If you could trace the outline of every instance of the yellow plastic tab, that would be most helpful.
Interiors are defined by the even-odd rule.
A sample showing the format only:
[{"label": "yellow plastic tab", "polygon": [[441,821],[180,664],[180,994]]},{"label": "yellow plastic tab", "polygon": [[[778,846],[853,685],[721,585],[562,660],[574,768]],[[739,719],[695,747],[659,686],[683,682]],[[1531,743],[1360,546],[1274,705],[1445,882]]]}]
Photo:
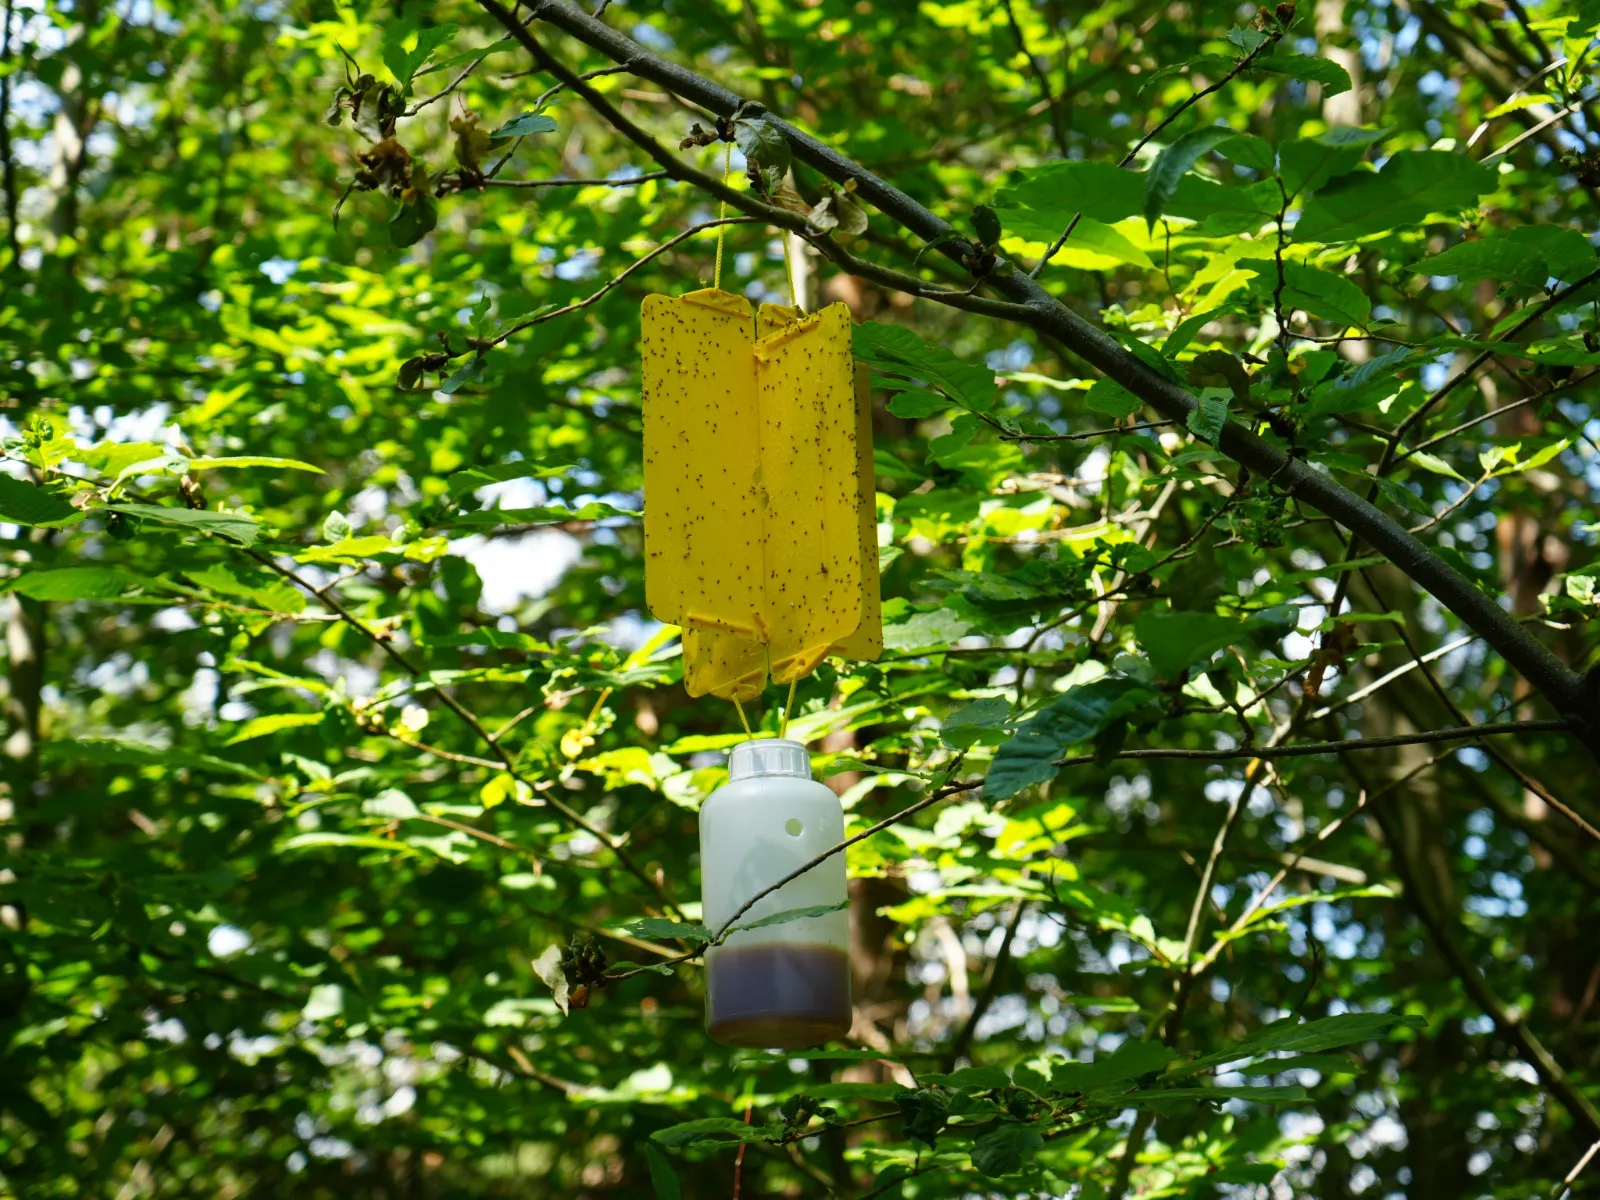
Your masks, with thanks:
[{"label": "yellow plastic tab", "polygon": [[768,646],[740,635],[720,631],[685,628],[682,633],[686,689],[691,696],[712,695],[728,700],[748,701],[759,697],[767,682]]},{"label": "yellow plastic tab", "polygon": [[700,630],[717,629],[762,641],[763,571],[757,484],[758,411],[755,361],[751,351],[754,317],[745,298],[710,288],[680,297],[647,296],[640,313],[643,391],[646,590],[649,609],[662,622]]},{"label": "yellow plastic tab", "polygon": [[[759,408],[763,559],[765,567],[765,616],[771,677],[781,684],[809,675],[836,641],[855,633],[862,620],[861,556],[859,551],[855,379],[848,306],[840,303],[786,324],[758,339],[754,345]],[[780,314],[768,314],[761,324],[776,324]]]}]

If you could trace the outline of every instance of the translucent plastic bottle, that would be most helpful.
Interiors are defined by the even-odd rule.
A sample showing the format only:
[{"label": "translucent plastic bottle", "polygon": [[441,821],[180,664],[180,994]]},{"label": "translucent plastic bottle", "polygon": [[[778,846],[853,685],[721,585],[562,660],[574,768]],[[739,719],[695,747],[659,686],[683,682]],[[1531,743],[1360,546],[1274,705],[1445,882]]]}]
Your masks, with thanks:
[{"label": "translucent plastic bottle", "polygon": [[[734,933],[707,953],[708,1033],[720,1043],[749,1047],[794,1048],[816,1045],[847,1033],[852,1023],[846,866],[841,852],[760,900],[736,922],[742,926],[783,912],[834,905],[835,911]],[[811,777],[810,758],[801,743],[765,738],[739,744],[730,756],[729,783],[711,795],[700,812],[703,924],[719,932],[751,897],[843,840],[843,814],[836,795]]]}]

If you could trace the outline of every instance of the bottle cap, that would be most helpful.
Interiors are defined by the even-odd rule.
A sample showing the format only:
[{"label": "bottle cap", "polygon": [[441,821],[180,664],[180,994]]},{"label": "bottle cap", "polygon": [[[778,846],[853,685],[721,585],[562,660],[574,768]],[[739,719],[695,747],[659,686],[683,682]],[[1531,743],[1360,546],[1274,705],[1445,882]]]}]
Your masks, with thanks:
[{"label": "bottle cap", "polygon": [[729,759],[729,778],[731,782],[758,776],[789,776],[810,779],[812,774],[809,754],[801,743],[786,739],[757,739],[740,743],[734,747]]}]

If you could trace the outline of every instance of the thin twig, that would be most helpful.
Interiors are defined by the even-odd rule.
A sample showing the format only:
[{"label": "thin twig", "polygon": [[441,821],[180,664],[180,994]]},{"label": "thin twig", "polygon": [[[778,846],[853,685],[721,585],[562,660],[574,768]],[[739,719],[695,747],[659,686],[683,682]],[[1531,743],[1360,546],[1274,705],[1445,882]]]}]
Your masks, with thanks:
[{"label": "thin twig", "polygon": [[1566,1196],[1572,1185],[1582,1173],[1600,1149],[1600,1139],[1592,1144],[1551,1194],[1551,1200],[1561,1200]]},{"label": "thin twig", "polygon": [[650,181],[672,177],[665,170],[629,176],[612,178],[585,178],[581,179],[559,178],[536,180],[499,180],[486,178],[483,186],[513,189],[541,189],[545,188],[591,186],[617,187],[634,186]]},{"label": "thin twig", "polygon": [[1521,734],[1533,732],[1571,732],[1570,724],[1554,719],[1490,723],[1433,730],[1419,733],[1278,746],[1244,747],[1222,750],[1159,748],[1125,750],[1110,756],[1083,755],[1055,760],[1052,765],[1061,767],[1123,759],[1189,759],[1207,761],[1292,758],[1380,749],[1445,741],[1474,740],[1483,736]]},{"label": "thin twig", "polygon": [[[1148,143],[1203,98],[1221,89],[1249,67],[1265,50],[1277,44],[1287,30],[1277,30],[1241,59],[1228,73],[1215,83],[1193,94],[1138,141],[1117,164],[1119,168],[1126,168]],[[1035,279],[1066,242],[1082,217],[1079,211],[1072,218],[1064,230],[1028,274]]]},{"label": "thin twig", "polygon": [[[658,880],[649,875],[618,842],[553,795],[545,794],[542,800],[576,828],[590,835],[607,848],[624,868],[647,886],[668,910],[682,918],[682,913]],[[318,598],[343,620],[377,646],[401,669],[413,678],[424,679],[427,673],[415,665],[392,644],[392,639],[372,629],[348,609],[330,592]],[[498,742],[493,739],[477,717],[443,686],[434,689],[444,704],[472,729],[474,733],[497,752],[503,770],[517,780],[546,793],[548,789],[526,778],[518,768],[514,757]],[[313,593],[315,587],[293,570],[282,565],[270,555],[251,549],[246,549],[249,556],[308,593]]]}]

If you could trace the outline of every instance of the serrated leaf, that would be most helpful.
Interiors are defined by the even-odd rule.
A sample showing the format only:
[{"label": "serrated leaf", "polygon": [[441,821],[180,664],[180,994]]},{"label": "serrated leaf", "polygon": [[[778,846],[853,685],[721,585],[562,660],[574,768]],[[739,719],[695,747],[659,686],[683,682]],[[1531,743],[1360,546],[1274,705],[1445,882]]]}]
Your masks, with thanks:
[{"label": "serrated leaf", "polygon": [[892,395],[888,403],[888,411],[893,415],[906,419],[921,419],[947,411],[952,407],[952,403],[948,398],[920,389],[909,389]]},{"label": "serrated leaf", "polygon": [[921,1082],[957,1089],[972,1090],[988,1090],[1009,1088],[1012,1082],[1010,1076],[1004,1071],[995,1067],[966,1067],[947,1074],[925,1073],[918,1077]]},{"label": "serrated leaf", "polygon": [[222,513],[123,502],[104,505],[105,509],[145,520],[189,530],[219,535],[245,546],[254,545],[261,529],[253,518],[241,513]]},{"label": "serrated leaf", "polygon": [[1151,693],[1130,679],[1106,678],[1070,689],[1043,708],[999,748],[985,781],[983,796],[987,800],[1007,799],[1031,784],[1047,782],[1058,774],[1053,762],[1069,746],[1090,740],[1109,724],[1131,712],[1150,697]]},{"label": "serrated leaf", "polygon": [[1368,147],[1388,136],[1388,130],[1346,126],[1335,126],[1323,133],[1310,138],[1293,140],[1282,144],[1279,149],[1279,172],[1285,189],[1291,198],[1315,191],[1330,180],[1350,172],[1363,161]]},{"label": "serrated leaf", "polygon": [[807,906],[784,910],[753,921],[743,922],[729,927],[721,932],[724,934],[740,931],[747,931],[825,916],[842,910],[848,907],[849,901],[845,900],[834,904]]},{"label": "serrated leaf", "polygon": [[9,582],[8,589],[22,595],[42,602],[59,602],[90,599],[108,599],[122,596],[132,588],[149,585],[151,581],[140,576],[114,569],[95,567],[73,567],[24,573]]},{"label": "serrated leaf", "polygon": [[28,482],[0,473],[0,521],[35,527],[57,528],[83,520],[83,514],[66,501]]},{"label": "serrated leaf", "polygon": [[730,1117],[700,1119],[676,1124],[651,1133],[649,1138],[660,1145],[675,1148],[702,1142],[715,1143],[730,1137],[734,1143],[760,1141],[766,1137],[765,1126],[747,1124]]},{"label": "serrated leaf", "polygon": [[1143,212],[1147,225],[1152,228],[1176,190],[1178,182],[1198,160],[1217,146],[1238,136],[1237,132],[1226,126],[1211,126],[1184,133],[1161,152],[1145,176]]},{"label": "serrated leaf", "polygon": [[981,1137],[974,1143],[971,1155],[973,1167],[992,1179],[1019,1172],[1043,1143],[1042,1135],[1031,1126],[1010,1122],[1001,1124]]},{"label": "serrated leaf", "polygon": [[1497,187],[1496,171],[1461,154],[1445,151],[1407,151],[1393,155],[1379,172],[1360,172],[1347,175],[1319,190],[1307,203],[1291,235],[1298,241],[1341,242],[1415,226],[1435,214],[1454,214],[1476,205],[1479,196]]},{"label": "serrated leaf", "polygon": [[1098,1057],[1091,1063],[1070,1062],[1058,1065],[1051,1072],[1051,1088],[1060,1093],[1089,1095],[1161,1070],[1176,1056],[1174,1051],[1162,1044],[1130,1040],[1123,1042],[1112,1054]]},{"label": "serrated leaf", "polygon": [[679,922],[664,918],[645,918],[624,925],[622,929],[636,937],[652,939],[672,939],[695,943],[710,941],[712,935],[703,925]]},{"label": "serrated leaf", "polygon": [[978,413],[988,412],[993,405],[995,394],[995,372],[985,365],[967,362],[935,343],[926,340],[902,326],[868,322],[854,327],[852,341],[854,356],[880,373],[913,378],[941,390],[960,405]]},{"label": "serrated leaf", "polygon": [[[1294,261],[1284,261],[1284,285],[1281,298],[1285,316],[1297,309],[1347,327],[1365,328],[1370,318],[1371,302],[1364,290],[1344,276],[1325,269]],[[1269,259],[1240,259],[1235,267],[1257,272],[1250,289],[1264,305],[1272,305],[1277,289],[1277,263]]]},{"label": "serrated leaf", "polygon": [[531,111],[524,113],[500,126],[489,134],[490,140],[502,140],[546,133],[556,132],[559,127],[557,121],[546,114]]},{"label": "serrated leaf", "polygon": [[1324,100],[1350,91],[1353,85],[1350,75],[1344,68],[1330,60],[1299,54],[1278,54],[1255,61],[1254,68],[1278,74],[1283,74],[1302,81],[1323,84],[1322,96]]},{"label": "serrated leaf", "polygon": [[1227,422],[1229,407],[1229,397],[1209,389],[1199,396],[1197,406],[1188,413],[1185,424],[1189,431],[1202,441],[1210,445],[1217,445]]},{"label": "serrated leaf", "polygon": [[756,117],[740,118],[733,123],[736,144],[747,159],[760,166],[769,193],[775,193],[790,165],[791,151],[788,141],[779,127],[768,115],[764,113]]},{"label": "serrated leaf", "polygon": [[1120,384],[1108,378],[1100,378],[1084,396],[1084,405],[1089,411],[1120,419],[1132,415],[1142,406],[1142,400]]}]

